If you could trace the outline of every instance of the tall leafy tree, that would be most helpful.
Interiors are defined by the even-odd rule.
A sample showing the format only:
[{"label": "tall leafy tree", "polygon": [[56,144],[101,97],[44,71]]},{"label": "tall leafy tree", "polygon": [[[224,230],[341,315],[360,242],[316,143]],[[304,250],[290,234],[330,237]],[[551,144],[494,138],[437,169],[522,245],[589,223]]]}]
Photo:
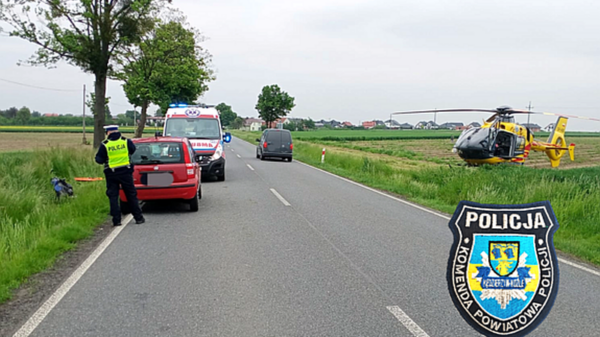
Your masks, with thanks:
[{"label": "tall leafy tree", "polygon": [[16,119],[19,123],[23,125],[27,124],[27,123],[31,117],[31,113],[30,109],[26,107],[23,107],[17,111]]},{"label": "tall leafy tree", "polygon": [[230,124],[233,129],[239,129],[243,126],[244,120],[244,119],[238,116]]},{"label": "tall leafy tree", "polygon": [[164,23],[159,20],[155,20],[155,28],[143,35],[139,42],[129,47],[119,61],[120,67],[114,76],[124,81],[123,89],[130,103],[141,107],[140,122],[136,130],[135,137],[141,137],[146,122],[148,105],[153,102],[165,112],[171,102],[191,102],[195,100],[207,90],[207,82],[213,79],[212,72],[206,67],[210,56],[198,45],[202,38],[200,34],[192,29],[185,27],[181,17],[176,20]]},{"label": "tall leafy tree", "polygon": [[103,128],[105,120],[105,105],[106,83],[111,67],[111,61],[114,55],[119,53],[120,48],[137,41],[147,27],[148,19],[152,12],[169,0],[0,0],[0,20],[9,23],[12,27],[10,35],[22,38],[38,46],[39,50],[26,62],[33,65],[52,65],[60,60],[64,60],[95,76],[95,86],[94,91],[96,96],[94,122],[94,146],[99,147],[104,137]]},{"label": "tall leafy tree", "polygon": [[258,110],[259,115],[266,123],[267,127],[270,127],[272,122],[287,115],[295,105],[294,102],[294,97],[289,96],[288,93],[281,90],[277,84],[268,86],[264,86],[261,93],[258,98],[258,101],[255,108]]},{"label": "tall leafy tree", "polygon": [[238,116],[232,109],[232,107],[224,103],[219,103],[215,108],[219,111],[220,115],[221,123],[224,126],[230,126],[231,124]]}]

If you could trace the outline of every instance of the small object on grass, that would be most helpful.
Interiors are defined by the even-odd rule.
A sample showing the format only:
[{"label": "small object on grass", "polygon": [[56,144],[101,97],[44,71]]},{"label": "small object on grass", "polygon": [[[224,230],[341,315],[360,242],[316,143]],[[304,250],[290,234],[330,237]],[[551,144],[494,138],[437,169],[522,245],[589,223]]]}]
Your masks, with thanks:
[{"label": "small object on grass", "polygon": [[51,179],[51,183],[53,184],[55,193],[56,193],[56,200],[59,201],[61,196],[65,195],[68,196],[72,197],[74,193],[72,185],[68,184],[65,180],[66,179],[62,179],[55,177]]}]

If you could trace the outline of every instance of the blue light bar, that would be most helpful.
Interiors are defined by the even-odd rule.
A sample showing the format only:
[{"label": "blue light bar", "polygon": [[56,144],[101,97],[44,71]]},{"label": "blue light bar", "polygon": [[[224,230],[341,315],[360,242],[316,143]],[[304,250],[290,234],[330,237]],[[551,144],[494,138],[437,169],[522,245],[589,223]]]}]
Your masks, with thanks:
[{"label": "blue light bar", "polygon": [[173,103],[168,106],[172,108],[178,107],[176,106],[178,105]]},{"label": "blue light bar", "polygon": [[183,103],[181,103],[177,105],[178,107],[182,108],[187,107],[187,104]]}]

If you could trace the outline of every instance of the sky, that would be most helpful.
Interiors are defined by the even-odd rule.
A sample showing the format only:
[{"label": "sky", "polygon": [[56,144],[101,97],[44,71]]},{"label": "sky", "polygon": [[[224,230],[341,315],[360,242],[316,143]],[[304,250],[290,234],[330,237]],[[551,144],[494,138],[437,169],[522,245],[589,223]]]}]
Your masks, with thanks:
[{"label": "sky", "polygon": [[[277,0],[173,0],[174,5],[186,15],[190,24],[202,32],[206,39],[201,44],[212,56],[211,66],[217,78],[199,101],[209,104],[227,103],[241,116],[257,117],[256,102],[262,86],[275,84],[295,98],[296,107],[291,111],[291,117],[346,121],[356,124],[373,119],[387,120],[392,112],[410,110],[464,108],[493,109],[502,105],[524,110],[531,102],[532,110],[600,118],[600,19],[600,2],[580,0],[483,1],[479,0],[307,0],[299,1]],[[0,39],[0,109],[25,106],[41,112],[82,114],[83,84],[90,91],[93,87],[93,76],[83,73],[79,68],[63,63],[52,69],[17,65],[17,61],[26,59],[37,50],[31,43],[4,34]],[[107,92],[112,113],[119,113],[131,108],[119,82],[109,81]],[[436,116],[437,123],[482,121],[488,114],[440,114]],[[567,130],[600,131],[600,122],[570,119]],[[414,124],[421,120],[433,120],[433,114],[394,116],[395,120]],[[533,115],[529,119],[543,127],[555,121],[554,117]],[[518,116],[516,121],[527,122],[527,116]]]}]

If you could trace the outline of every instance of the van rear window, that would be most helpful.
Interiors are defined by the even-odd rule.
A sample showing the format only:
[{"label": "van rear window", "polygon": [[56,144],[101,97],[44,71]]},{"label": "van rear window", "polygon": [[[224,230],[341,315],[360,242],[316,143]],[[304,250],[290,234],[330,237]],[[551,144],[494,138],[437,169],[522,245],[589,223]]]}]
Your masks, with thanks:
[{"label": "van rear window", "polygon": [[131,159],[131,163],[135,165],[152,164],[161,164],[184,163],[184,156],[182,144],[174,142],[154,142],[152,143],[146,143],[136,144],[136,150]]}]

